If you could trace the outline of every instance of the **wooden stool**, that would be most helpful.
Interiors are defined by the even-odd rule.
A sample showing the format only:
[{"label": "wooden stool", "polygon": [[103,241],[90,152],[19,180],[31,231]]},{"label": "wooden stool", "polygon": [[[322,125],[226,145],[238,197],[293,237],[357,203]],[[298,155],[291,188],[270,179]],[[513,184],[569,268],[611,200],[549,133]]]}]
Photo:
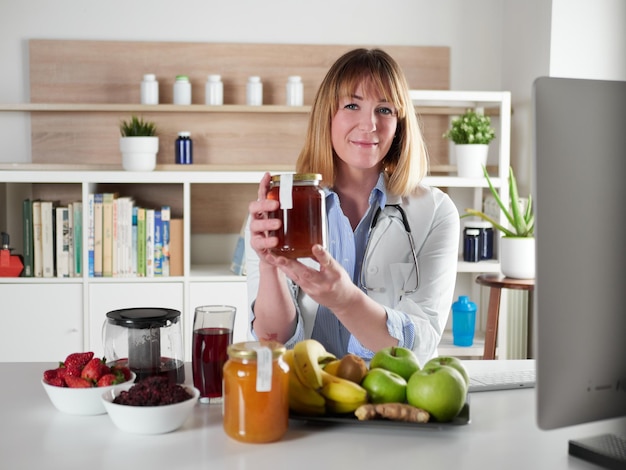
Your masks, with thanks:
[{"label": "wooden stool", "polygon": [[[534,288],[534,279],[518,279],[510,278],[497,274],[482,274],[476,277],[476,282],[481,285],[490,287],[490,292],[488,308],[484,350],[483,359],[495,359],[496,342],[497,337],[501,295],[502,288],[522,290],[527,290],[531,295]],[[528,344],[531,345],[532,327],[531,317],[529,314],[528,337]],[[529,298],[529,305],[532,305],[532,300]],[[528,350],[529,354],[531,350],[529,346]]]}]

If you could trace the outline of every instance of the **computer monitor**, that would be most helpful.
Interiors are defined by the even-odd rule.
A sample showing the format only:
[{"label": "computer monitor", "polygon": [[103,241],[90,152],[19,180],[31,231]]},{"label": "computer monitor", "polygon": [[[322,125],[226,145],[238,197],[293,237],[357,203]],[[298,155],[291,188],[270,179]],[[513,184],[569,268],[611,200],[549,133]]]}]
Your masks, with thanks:
[{"label": "computer monitor", "polygon": [[[626,82],[542,77],[533,83],[534,157],[533,195],[536,203],[536,285],[534,294],[536,361],[537,423],[543,430],[626,416]],[[622,458],[626,459],[626,443],[620,435],[626,435],[626,421],[618,420],[618,431],[598,439],[597,443],[622,446]],[[593,460],[597,455],[584,455],[589,449],[570,439],[569,453]]]}]

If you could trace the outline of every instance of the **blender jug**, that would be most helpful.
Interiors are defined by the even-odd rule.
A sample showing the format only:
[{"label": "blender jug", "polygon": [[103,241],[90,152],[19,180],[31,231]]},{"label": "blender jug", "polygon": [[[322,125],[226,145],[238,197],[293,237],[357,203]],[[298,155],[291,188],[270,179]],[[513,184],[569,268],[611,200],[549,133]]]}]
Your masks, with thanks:
[{"label": "blender jug", "polygon": [[156,375],[168,377],[173,383],[183,383],[185,379],[182,340],[182,334],[180,324],[180,311],[164,308],[129,308],[107,312],[103,331],[104,352],[108,365],[118,364],[128,366],[137,376],[137,381],[147,377]]}]

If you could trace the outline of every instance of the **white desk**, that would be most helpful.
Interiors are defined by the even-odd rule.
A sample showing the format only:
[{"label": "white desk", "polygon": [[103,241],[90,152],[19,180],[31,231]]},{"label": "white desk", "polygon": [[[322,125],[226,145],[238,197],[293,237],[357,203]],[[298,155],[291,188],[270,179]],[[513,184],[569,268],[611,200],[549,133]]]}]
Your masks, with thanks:
[{"label": "white desk", "polygon": [[[220,405],[196,405],[196,410],[183,427],[173,433],[162,435],[133,435],[117,430],[107,416],[74,416],[58,412],[49,401],[40,383],[43,371],[54,366],[48,363],[0,363],[1,388],[0,393],[0,468],[9,470],[49,468],[78,469],[229,469],[270,470],[294,468],[298,470],[345,469],[487,469],[593,469],[597,467],[568,455],[568,439],[585,437],[606,432],[624,432],[626,420],[616,420],[553,431],[540,431],[535,424],[535,389],[475,393],[470,396],[470,425],[433,429],[414,429],[349,425],[322,427],[293,421],[284,440],[271,444],[243,444],[228,438],[222,430]],[[468,369],[490,365],[483,361],[469,361]],[[187,381],[192,380],[188,369]],[[504,361],[493,361],[494,366]]]}]

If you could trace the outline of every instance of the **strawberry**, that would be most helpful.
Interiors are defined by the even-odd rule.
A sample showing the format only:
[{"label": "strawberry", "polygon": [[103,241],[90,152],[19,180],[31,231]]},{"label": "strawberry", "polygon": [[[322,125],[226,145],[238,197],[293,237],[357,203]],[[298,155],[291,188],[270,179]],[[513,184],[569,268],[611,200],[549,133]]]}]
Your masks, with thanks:
[{"label": "strawberry", "polygon": [[58,378],[58,376],[57,369],[52,369],[50,370],[45,370],[43,374],[43,378],[44,382],[49,383],[51,382],[49,381]]},{"label": "strawberry", "polygon": [[114,365],[112,366],[111,367],[111,372],[117,375],[121,375],[123,378],[122,382],[130,380],[131,376],[131,372],[129,368],[126,366],[118,365]]},{"label": "strawberry", "polygon": [[110,373],[110,369],[105,363],[104,359],[96,358],[92,358],[85,366],[82,370],[80,376],[81,378],[93,381],[95,384],[104,374]]},{"label": "strawberry", "polygon": [[43,377],[44,381],[48,384],[62,387],[66,386],[64,379],[67,371],[64,367],[59,367],[56,369],[52,369],[44,371]]},{"label": "strawberry", "polygon": [[65,378],[65,382],[69,388],[91,388],[93,385],[90,381],[82,378],[69,375],[68,374]]},{"label": "strawberry", "polygon": [[82,370],[89,361],[93,358],[94,354],[93,352],[84,352],[80,353],[73,353],[67,356],[65,360],[61,365],[67,369],[67,375],[73,376],[80,377]]},{"label": "strawberry", "polygon": [[117,375],[113,373],[109,373],[104,375],[97,381],[96,386],[97,387],[101,387],[113,385],[120,383],[123,381],[123,377],[122,379]]}]

